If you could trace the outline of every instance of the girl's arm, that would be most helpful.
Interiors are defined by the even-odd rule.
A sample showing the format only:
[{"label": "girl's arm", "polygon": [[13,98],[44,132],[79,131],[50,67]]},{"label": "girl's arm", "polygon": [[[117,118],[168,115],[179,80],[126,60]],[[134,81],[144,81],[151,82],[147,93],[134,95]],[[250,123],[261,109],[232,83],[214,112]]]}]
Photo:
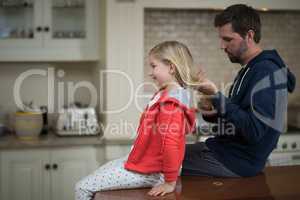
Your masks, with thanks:
[{"label": "girl's arm", "polygon": [[184,119],[184,114],[182,110],[176,103],[171,102],[167,102],[162,106],[158,115],[157,122],[157,133],[161,135],[162,139],[162,143],[163,165],[163,172],[165,179],[165,183],[161,185],[154,187],[148,194],[156,196],[159,195],[163,195],[174,191],[179,171],[180,166],[184,155],[185,135],[184,130],[185,130]]}]

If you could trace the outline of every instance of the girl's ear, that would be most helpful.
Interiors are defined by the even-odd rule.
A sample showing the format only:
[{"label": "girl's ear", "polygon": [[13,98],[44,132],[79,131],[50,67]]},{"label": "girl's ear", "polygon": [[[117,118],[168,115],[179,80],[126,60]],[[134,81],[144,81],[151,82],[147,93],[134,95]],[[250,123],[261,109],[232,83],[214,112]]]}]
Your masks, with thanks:
[{"label": "girl's ear", "polygon": [[176,70],[176,66],[172,63],[170,63],[169,67],[170,65],[170,74],[174,75]]}]

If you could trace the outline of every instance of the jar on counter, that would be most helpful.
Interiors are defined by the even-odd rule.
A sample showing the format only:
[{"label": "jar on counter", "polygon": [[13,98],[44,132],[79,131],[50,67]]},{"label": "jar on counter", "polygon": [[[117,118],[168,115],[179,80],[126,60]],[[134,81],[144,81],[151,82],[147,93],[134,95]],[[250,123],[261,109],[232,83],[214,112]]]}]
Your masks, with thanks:
[{"label": "jar on counter", "polygon": [[43,120],[42,113],[40,112],[16,112],[15,115],[15,131],[18,138],[23,139],[36,139],[40,134],[42,130],[43,126]]}]

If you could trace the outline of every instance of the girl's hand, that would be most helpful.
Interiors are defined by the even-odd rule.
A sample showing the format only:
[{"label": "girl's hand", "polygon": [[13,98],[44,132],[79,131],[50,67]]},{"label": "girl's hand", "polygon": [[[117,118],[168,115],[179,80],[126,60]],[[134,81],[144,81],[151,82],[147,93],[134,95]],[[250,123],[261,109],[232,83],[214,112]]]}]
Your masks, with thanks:
[{"label": "girl's hand", "polygon": [[175,190],[176,182],[177,181],[172,181],[174,182],[166,182],[160,185],[153,187],[148,193],[148,195],[153,196],[160,196],[158,195],[162,196],[168,193],[170,193],[174,191]]}]

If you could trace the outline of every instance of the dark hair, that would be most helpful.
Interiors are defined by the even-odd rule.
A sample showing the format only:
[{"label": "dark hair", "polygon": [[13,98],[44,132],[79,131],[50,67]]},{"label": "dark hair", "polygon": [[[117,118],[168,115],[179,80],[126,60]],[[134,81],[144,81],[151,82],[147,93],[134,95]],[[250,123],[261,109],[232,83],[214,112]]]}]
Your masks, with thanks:
[{"label": "dark hair", "polygon": [[232,24],[233,31],[238,33],[244,38],[249,30],[253,30],[255,34],[254,35],[254,42],[259,43],[261,36],[261,24],[260,17],[257,11],[251,7],[243,4],[237,4],[228,7],[223,11],[219,14],[216,15],[214,23],[215,27],[220,27],[228,23]]}]

